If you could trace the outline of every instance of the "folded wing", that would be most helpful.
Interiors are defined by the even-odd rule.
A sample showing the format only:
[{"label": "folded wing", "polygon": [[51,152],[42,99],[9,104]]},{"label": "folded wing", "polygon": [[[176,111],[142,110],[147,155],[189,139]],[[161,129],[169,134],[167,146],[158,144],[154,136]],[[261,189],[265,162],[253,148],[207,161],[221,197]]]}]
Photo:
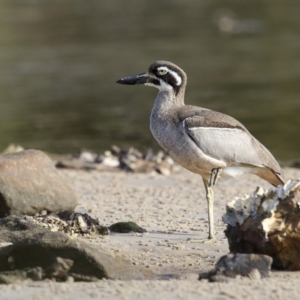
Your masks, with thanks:
[{"label": "folded wing", "polygon": [[[270,169],[280,179],[279,181],[283,182],[283,179],[280,177],[281,169],[275,158],[273,156],[259,141],[254,138],[244,126],[232,117],[216,112],[208,110],[203,110],[196,115],[191,117],[187,117],[182,120],[183,126],[187,134],[198,147],[207,155],[213,158],[223,161],[229,166],[238,164]],[[214,115],[218,113],[218,117]]]}]

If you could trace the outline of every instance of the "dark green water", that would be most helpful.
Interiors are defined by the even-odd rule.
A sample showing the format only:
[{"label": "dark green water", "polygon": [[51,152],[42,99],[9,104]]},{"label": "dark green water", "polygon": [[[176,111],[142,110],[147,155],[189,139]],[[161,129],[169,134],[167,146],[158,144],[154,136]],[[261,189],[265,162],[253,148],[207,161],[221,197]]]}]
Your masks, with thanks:
[{"label": "dark green water", "polygon": [[158,59],[170,60],[182,67],[188,75],[187,103],[202,106],[229,114],[241,121],[280,160],[300,158],[300,140],[299,135],[300,117],[300,1],[232,1],[212,0],[208,1],[190,0],[183,1],[99,0],[80,1],[72,0],[1,0],[0,5],[0,151],[10,143],[18,143],[27,148],[35,148],[58,153],[78,152],[82,148],[89,148],[99,152],[115,144],[122,147],[135,146],[141,149],[158,147],[149,130],[149,114],[157,92],[154,88],[121,86],[114,83],[120,77],[146,71],[150,63]]}]

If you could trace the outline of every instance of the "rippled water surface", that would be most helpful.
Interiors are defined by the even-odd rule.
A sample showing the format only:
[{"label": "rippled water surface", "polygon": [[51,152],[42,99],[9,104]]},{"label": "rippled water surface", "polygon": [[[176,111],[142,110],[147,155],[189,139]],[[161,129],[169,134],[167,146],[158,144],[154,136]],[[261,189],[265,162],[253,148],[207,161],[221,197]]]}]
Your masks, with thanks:
[{"label": "rippled water surface", "polygon": [[85,1],[57,0],[50,1],[42,0],[1,0],[0,8],[0,150],[10,143],[18,143],[27,148],[35,148],[58,153],[78,152],[82,148],[89,148],[99,152],[115,144],[125,148],[132,145],[142,149],[149,147],[159,149],[151,134],[149,128],[149,114],[157,91],[143,86],[136,87],[116,85],[115,81],[121,77],[146,71],[150,63],[159,59],[170,60],[181,66],[188,73],[188,86],[185,103],[202,106],[232,115],[240,121],[281,160],[300,158],[299,133],[300,115],[300,2],[294,1],[232,1],[213,0],[209,1],[189,0],[184,1],[96,0]]}]

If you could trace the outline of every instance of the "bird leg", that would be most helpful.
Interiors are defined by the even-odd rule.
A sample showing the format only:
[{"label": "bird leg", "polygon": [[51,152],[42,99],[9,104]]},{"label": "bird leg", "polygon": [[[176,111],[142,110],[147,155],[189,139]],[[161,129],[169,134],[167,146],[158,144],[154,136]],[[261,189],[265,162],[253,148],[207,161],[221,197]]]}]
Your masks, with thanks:
[{"label": "bird leg", "polygon": [[221,168],[215,168],[211,170],[210,178],[209,182],[209,186],[212,186],[216,184],[218,177],[220,174],[222,170]]},{"label": "bird leg", "polygon": [[210,182],[211,182],[211,178],[210,181],[203,179],[204,184],[206,193],[206,198],[208,205],[208,212],[209,230],[209,234],[208,238],[211,240],[215,240],[214,223],[213,206],[214,196],[212,188]]}]

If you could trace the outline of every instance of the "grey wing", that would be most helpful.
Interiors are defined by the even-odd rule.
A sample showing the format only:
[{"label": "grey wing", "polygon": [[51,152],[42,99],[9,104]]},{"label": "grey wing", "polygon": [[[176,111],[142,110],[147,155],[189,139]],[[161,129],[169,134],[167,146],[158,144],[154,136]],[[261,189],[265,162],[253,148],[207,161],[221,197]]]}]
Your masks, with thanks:
[{"label": "grey wing", "polygon": [[219,122],[212,120],[205,114],[203,116],[198,116],[188,117],[183,120],[183,126],[187,134],[200,149],[207,155],[215,159],[223,161],[228,165],[241,164],[250,165],[260,167],[266,166],[276,170],[280,167],[270,152],[247,131],[244,126],[234,119],[228,116],[220,114],[229,118],[230,122],[228,122],[224,119]]}]

